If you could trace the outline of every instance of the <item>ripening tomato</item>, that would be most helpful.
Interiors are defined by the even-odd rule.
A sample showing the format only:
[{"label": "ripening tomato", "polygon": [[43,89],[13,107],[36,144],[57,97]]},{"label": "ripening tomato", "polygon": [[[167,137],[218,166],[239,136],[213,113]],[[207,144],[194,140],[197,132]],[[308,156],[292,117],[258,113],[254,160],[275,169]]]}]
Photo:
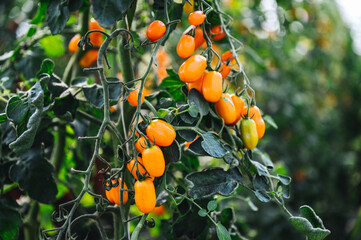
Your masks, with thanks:
[{"label": "ripening tomato", "polygon": [[161,206],[155,207],[155,209],[153,211],[154,215],[158,216],[162,216],[163,215],[166,213],[166,210],[162,204]]},{"label": "ripening tomato", "polygon": [[264,136],[265,130],[265,123],[262,117],[258,118],[254,118],[253,120],[255,121],[258,135],[259,140],[260,139]]},{"label": "ripening tomato", "polygon": [[198,49],[205,41],[204,37],[203,36],[203,31],[201,27],[197,27],[195,30],[194,41],[195,39],[195,49]]},{"label": "ripening tomato", "polygon": [[180,67],[178,73],[180,78],[183,82],[187,82],[187,83],[196,81],[200,79],[200,78],[203,74],[207,66],[207,61],[205,57],[201,55],[197,54],[187,59]]},{"label": "ripening tomato", "polygon": [[[265,132],[265,123],[262,117],[260,110],[257,106],[251,106],[249,109],[249,111],[248,116],[254,120],[256,124],[257,128],[258,137],[259,139],[263,137]],[[247,112],[247,106],[243,108],[243,112],[242,115],[245,116]]]},{"label": "ripening tomato", "polygon": [[[120,194],[121,178],[119,178],[118,181],[118,186],[116,187],[111,188],[109,191],[105,190],[105,192],[107,199],[112,203],[116,203],[114,204],[120,205]],[[126,191],[122,191],[123,193],[123,204],[125,204],[128,200],[128,192]],[[115,184],[117,180],[112,180],[112,183]],[[127,187],[125,183],[124,184],[124,189],[127,189]],[[105,185],[109,185],[108,183]]]},{"label": "ripening tomato", "polygon": [[203,81],[204,73],[201,78],[198,80],[194,82],[188,83],[187,84],[187,88],[189,92],[192,88],[194,88],[201,93],[202,93],[202,89]]},{"label": "ripening tomato", "polygon": [[156,41],[162,38],[166,31],[166,27],[164,23],[162,21],[158,20],[157,20],[155,21],[154,21],[148,26],[147,31],[146,33],[149,40],[153,42],[154,41]]},{"label": "ripening tomato", "polygon": [[145,138],[146,137],[140,136],[138,140],[137,140],[135,144],[135,148],[136,148],[138,152],[142,153],[144,150],[147,144],[147,142]]},{"label": "ripening tomato", "polygon": [[144,166],[150,176],[159,177],[163,175],[165,170],[165,161],[164,156],[162,151],[157,145],[153,145],[153,146],[144,150],[142,155],[143,161]]},{"label": "ripening tomato", "polygon": [[237,123],[240,120],[242,112],[244,107],[244,103],[243,99],[235,94],[233,94],[232,93],[231,98],[236,110],[236,119],[234,123],[233,124],[233,125]]},{"label": "ripening tomato", "polygon": [[[104,40],[104,37],[102,33],[96,32],[92,32],[94,33],[90,33],[90,35],[89,35],[91,43],[95,46],[101,46]],[[104,31],[104,30],[97,22],[97,21],[93,18],[92,17],[89,23],[89,30],[97,30]]]},{"label": "ripening tomato", "polygon": [[251,150],[255,148],[257,146],[258,142],[258,135],[255,121],[250,118],[245,118],[241,120],[240,128],[241,132],[241,137],[243,144],[247,149]]},{"label": "ripening tomato", "polygon": [[135,203],[137,207],[141,212],[146,214],[152,212],[154,209],[156,205],[156,196],[154,184],[150,179],[145,179],[147,180],[140,181],[136,181],[134,185],[135,197]]},{"label": "ripening tomato", "polygon": [[68,49],[69,51],[74,53],[75,52],[78,50],[78,43],[81,39],[81,35],[80,34],[76,34],[70,41],[68,45]]},{"label": "ripening tomato", "polygon": [[232,59],[233,57],[233,55],[231,51],[226,51],[226,52],[222,54],[221,58],[223,62],[227,62],[227,61]]},{"label": "ripening tomato", "polygon": [[229,74],[231,70],[231,66],[228,65],[224,63],[221,63],[221,70],[220,72],[223,78],[226,78]]},{"label": "ripening tomato", "polygon": [[192,55],[195,49],[195,41],[193,37],[189,35],[183,35],[179,41],[176,49],[178,56],[182,58],[187,58]]},{"label": "ripening tomato", "polygon": [[90,67],[93,63],[97,61],[98,54],[98,50],[96,49],[90,49],[83,55],[79,62],[79,64],[83,67]]},{"label": "ripening tomato", "polygon": [[127,165],[128,170],[129,170],[135,179],[138,180],[137,175],[137,168],[138,170],[140,175],[145,176],[143,175],[147,172],[146,171],[142,165],[144,165],[143,162],[142,158],[138,157],[137,156],[137,161],[141,164],[136,164],[135,159],[134,157]]},{"label": "ripening tomato", "polygon": [[191,15],[188,16],[188,20],[190,24],[196,26],[201,25],[204,21],[206,17],[207,16],[203,13],[205,12],[200,11],[196,11],[189,14]]},{"label": "ripening tomato", "polygon": [[217,101],[215,105],[218,115],[224,120],[225,124],[229,125],[234,123],[237,117],[236,114],[236,110],[231,98],[231,97],[228,93],[224,93],[218,102]]},{"label": "ripening tomato", "polygon": [[156,145],[165,147],[171,145],[176,137],[176,133],[174,129],[171,125],[164,121],[159,119],[155,119],[147,126],[146,131],[147,136],[153,144],[155,140]]},{"label": "ripening tomato", "polygon": [[[129,103],[133,106],[137,106],[138,100],[139,89],[134,89],[136,90],[131,91],[129,94],[127,99]],[[144,95],[142,92],[141,100],[141,104],[143,104],[145,99]]]},{"label": "ripening tomato", "polygon": [[204,98],[209,102],[215,102],[219,101],[222,95],[223,90],[222,85],[222,76],[219,72],[215,71],[210,71],[204,75],[202,89],[202,93]]},{"label": "ripening tomato", "polygon": [[226,36],[226,35],[221,26],[222,25],[216,25],[218,26],[215,26],[210,30],[211,34],[215,34],[214,35],[212,39],[215,41],[220,40]]},{"label": "ripening tomato", "polygon": [[[256,106],[251,106],[250,108],[249,106],[248,117],[253,119],[255,118],[259,118],[263,117],[261,115],[260,109]],[[242,117],[245,118],[245,116],[247,113],[248,106],[244,106],[243,109],[242,113]]]}]

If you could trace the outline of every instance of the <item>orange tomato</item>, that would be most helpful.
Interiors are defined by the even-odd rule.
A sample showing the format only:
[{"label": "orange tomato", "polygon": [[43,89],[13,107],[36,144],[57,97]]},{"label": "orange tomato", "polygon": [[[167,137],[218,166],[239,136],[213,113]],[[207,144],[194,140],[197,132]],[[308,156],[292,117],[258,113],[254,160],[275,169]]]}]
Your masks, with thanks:
[{"label": "orange tomato", "polygon": [[79,34],[75,34],[77,35],[74,35],[72,39],[70,41],[68,45],[68,49],[69,51],[74,53],[75,52],[78,50],[78,43],[81,39],[81,35]]},{"label": "orange tomato", "polygon": [[153,211],[154,215],[158,216],[162,216],[163,215],[166,213],[166,210],[162,204],[161,206],[155,207],[155,209]]},{"label": "orange tomato", "polygon": [[[105,192],[106,196],[109,201],[118,205],[120,205],[120,194],[121,178],[119,178],[118,181],[118,186],[116,187],[111,188],[108,192],[106,189]],[[123,193],[123,204],[125,204],[128,200],[128,192],[126,191],[122,191]],[[112,183],[115,184],[117,180],[112,180]],[[125,183],[124,184],[124,189],[127,189],[127,187]],[[105,185],[109,185],[108,183]]]},{"label": "orange tomato", "polygon": [[143,163],[145,168],[149,174],[150,176],[159,177],[163,175],[165,170],[165,162],[162,150],[156,145],[153,145],[153,146],[144,150],[142,155],[143,159]]},{"label": "orange tomato", "polygon": [[161,21],[157,20],[155,21],[154,21],[148,26],[147,31],[146,33],[149,40],[152,41],[156,41],[162,38],[166,31],[166,27],[164,23]]},{"label": "orange tomato", "polygon": [[220,40],[226,36],[224,35],[226,35],[221,26],[222,25],[216,25],[218,26],[213,26],[215,27],[211,28],[210,32],[215,35],[213,37],[212,39],[215,41]]},{"label": "orange tomato", "polygon": [[179,41],[176,49],[178,56],[182,58],[187,58],[192,55],[195,49],[195,41],[193,37],[189,35],[183,35]]},{"label": "orange tomato", "polygon": [[[138,100],[139,89],[138,89],[131,91],[129,94],[127,99],[129,103],[133,106],[137,106]],[[144,95],[142,92],[141,100],[141,104],[143,104],[145,99]]]},{"label": "orange tomato", "polygon": [[[95,46],[99,46],[103,43],[104,39],[104,37],[102,33],[94,32],[89,35],[91,43]],[[89,30],[97,30],[104,31],[104,30],[97,22],[94,18],[91,18],[90,22],[89,23]]]},{"label": "orange tomato", "polygon": [[154,184],[150,179],[147,179],[143,181],[136,181],[134,185],[135,197],[135,203],[137,207],[141,212],[146,214],[152,212],[154,209],[156,205],[156,196]]},{"label": "orange tomato", "polygon": [[226,51],[226,52],[222,54],[221,58],[223,62],[227,62],[229,59],[233,58],[233,55],[231,51]]},{"label": "orange tomato", "polygon": [[79,64],[83,67],[90,67],[93,63],[97,61],[98,54],[98,50],[94,49],[90,49],[84,54],[80,60]]},{"label": "orange tomato", "polygon": [[231,66],[224,64],[226,63],[221,63],[221,70],[220,72],[223,78],[226,78],[229,74],[231,70]]},{"label": "orange tomato", "polygon": [[219,101],[215,103],[216,110],[219,116],[224,120],[225,124],[229,125],[234,123],[237,117],[236,114],[236,110],[230,95],[228,93],[224,93]]},{"label": "orange tomato", "polygon": [[155,144],[161,146],[165,147],[171,145],[173,142],[176,136],[176,132],[175,131],[171,125],[164,121],[159,119],[155,119],[147,126],[146,131],[147,136],[153,144],[155,140]]},{"label": "orange tomato", "polygon": [[262,117],[258,118],[254,118],[254,120],[256,124],[257,132],[259,140],[260,139],[264,136],[265,130],[265,123]]},{"label": "orange tomato", "polygon": [[233,94],[232,93],[231,98],[236,110],[236,119],[234,123],[233,124],[233,125],[237,123],[240,120],[242,112],[244,107],[244,103],[243,99],[235,94]]},{"label": "orange tomato", "polygon": [[200,11],[196,11],[189,14],[191,15],[188,16],[188,20],[190,24],[196,26],[201,25],[204,21],[206,17],[207,16],[203,13],[205,12]]},{"label": "orange tomato", "polygon": [[204,73],[201,78],[198,80],[194,82],[188,83],[187,84],[187,88],[189,92],[190,90],[190,89],[194,88],[201,93],[202,93],[202,89],[203,81]]},{"label": "orange tomato", "polygon": [[214,71],[210,71],[204,75],[202,89],[202,93],[204,98],[209,102],[218,102],[220,99],[222,95],[223,88],[222,87],[222,75],[218,72]]},{"label": "orange tomato", "polygon": [[110,106],[109,108],[109,112],[112,113],[114,113],[116,110],[116,106]]},{"label": "orange tomato", "polygon": [[141,164],[136,164],[135,159],[134,157],[127,165],[128,170],[129,170],[135,179],[138,180],[137,175],[137,169],[138,167],[139,174],[143,176],[146,172],[146,171],[142,165],[144,165],[143,162],[142,158],[138,157],[137,156],[137,161]]},{"label": "orange tomato", "polygon": [[[262,117],[260,110],[257,106],[251,106],[249,109],[249,111],[248,116],[255,121],[258,135],[259,140],[260,139],[264,136],[265,130],[265,123]],[[245,116],[247,112],[247,106],[246,106],[244,107],[243,108],[242,117],[246,117]]]},{"label": "orange tomato", "polygon": [[138,152],[142,153],[144,150],[147,143],[145,138],[142,136],[141,135],[135,144],[135,148],[136,148]]},{"label": "orange tomato", "polygon": [[[249,108],[248,117],[253,119],[255,118],[259,118],[263,117],[261,115],[260,109],[256,106],[252,106]],[[244,106],[243,109],[242,113],[242,117],[245,118],[245,116],[247,113],[248,106]]]},{"label": "orange tomato", "polygon": [[203,36],[203,31],[201,27],[197,27],[195,30],[195,37],[194,35],[195,43],[195,49],[198,49],[205,41],[205,40]]},{"label": "orange tomato", "polygon": [[203,74],[207,66],[207,61],[205,57],[201,55],[197,54],[187,59],[180,67],[178,72],[180,79],[184,82],[193,82],[198,80]]}]

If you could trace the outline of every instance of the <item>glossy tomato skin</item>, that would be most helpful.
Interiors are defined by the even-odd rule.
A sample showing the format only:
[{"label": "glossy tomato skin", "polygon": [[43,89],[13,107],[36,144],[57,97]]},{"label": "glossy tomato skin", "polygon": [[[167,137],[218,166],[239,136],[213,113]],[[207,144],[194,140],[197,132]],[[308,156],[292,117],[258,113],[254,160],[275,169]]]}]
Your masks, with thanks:
[{"label": "glossy tomato skin", "polygon": [[97,49],[90,49],[83,55],[79,63],[82,67],[90,67],[93,63],[97,61],[98,51]]},{"label": "glossy tomato skin", "polygon": [[[91,43],[95,46],[101,46],[104,40],[104,37],[102,33],[96,32],[92,32],[94,33],[90,33],[89,35]],[[89,30],[97,30],[104,31],[104,30],[97,22],[94,18],[91,18],[90,22],[89,23]]]},{"label": "glossy tomato skin", "polygon": [[203,74],[201,78],[198,80],[194,82],[188,83],[187,84],[187,88],[189,92],[192,88],[194,88],[201,93],[202,93],[202,89],[204,74]]},{"label": "glossy tomato skin", "polygon": [[233,125],[237,123],[241,118],[243,109],[244,107],[244,103],[243,99],[235,94],[231,94],[231,98],[236,110],[236,119],[234,123],[233,124]]},{"label": "glossy tomato skin", "polygon": [[[249,106],[248,116],[253,119],[255,118],[259,118],[263,117],[261,115],[260,109],[256,106],[251,106],[250,108]],[[244,106],[242,114],[243,119],[247,113],[248,106]]]},{"label": "glossy tomato skin", "polygon": [[166,31],[166,27],[164,23],[161,21],[158,20],[154,21],[148,26],[147,31],[147,36],[150,41],[156,41],[162,38]]},{"label": "glossy tomato skin", "polygon": [[203,36],[203,31],[201,27],[197,27],[195,30],[195,34],[194,38],[195,42],[195,49],[198,49],[205,41],[204,37]]},{"label": "glossy tomato skin", "polygon": [[146,214],[152,212],[154,209],[156,205],[156,197],[155,188],[153,182],[149,179],[147,179],[143,181],[136,181],[134,185],[135,197],[135,202],[137,207],[141,212]]},{"label": "glossy tomato skin", "polygon": [[[258,138],[260,139],[264,136],[265,130],[265,123],[262,117],[260,110],[257,106],[251,106],[249,109],[249,111],[248,116],[254,120],[256,124],[257,128]],[[243,111],[242,115],[245,116],[247,112],[247,107],[246,105],[243,109]]]},{"label": "glossy tomato skin", "polygon": [[188,82],[186,83],[197,81],[203,74],[207,66],[207,61],[205,57],[201,55],[197,54],[196,54],[186,60],[180,67],[178,72],[180,79],[184,82]]},{"label": "glossy tomato skin", "polygon": [[190,57],[193,53],[195,49],[195,41],[193,37],[189,35],[183,35],[179,41],[176,49],[178,56],[182,58],[186,58]]},{"label": "glossy tomato skin", "polygon": [[78,50],[78,43],[81,39],[81,35],[80,34],[76,34],[70,41],[68,45],[68,49],[69,51],[74,53],[75,52]]},{"label": "glossy tomato skin", "polygon": [[216,25],[218,26],[213,26],[215,27],[211,28],[210,32],[213,34],[215,34],[212,39],[215,41],[223,39],[225,36],[226,35],[221,26],[222,25]]},{"label": "glossy tomato skin", "polygon": [[227,61],[232,59],[233,57],[233,55],[231,51],[226,51],[226,52],[222,54],[221,58],[223,62],[227,62]]},{"label": "glossy tomato skin", "polygon": [[241,137],[243,144],[247,149],[252,150],[257,146],[258,142],[258,135],[255,121],[249,118],[245,118],[241,120],[240,128],[241,132]]},{"label": "glossy tomato skin", "polygon": [[254,120],[256,124],[258,136],[259,140],[260,139],[264,136],[265,132],[265,123],[262,117],[258,118],[255,118]]},{"label": "glossy tomato skin", "polygon": [[220,72],[223,78],[226,78],[229,74],[231,70],[231,66],[228,65],[224,63],[222,63],[221,66],[221,72]]},{"label": "glossy tomato skin", "polygon": [[141,135],[137,141],[136,140],[135,146],[138,152],[142,153],[143,152],[145,148],[144,148],[147,144],[147,143],[146,139],[142,136]]},{"label": "glossy tomato skin", "polygon": [[140,175],[144,176],[146,172],[146,171],[142,165],[144,165],[143,162],[142,158],[138,157],[137,158],[138,164],[136,164],[135,159],[134,157],[127,165],[128,170],[129,170],[135,179],[138,180],[137,173],[137,166],[139,171]]},{"label": "glossy tomato skin", "polygon": [[206,73],[203,80],[202,91],[203,97],[209,102],[215,102],[219,101],[222,95],[222,90],[223,92],[222,85],[222,76],[219,72],[215,71],[211,71],[207,73]]},{"label": "glossy tomato skin", "polygon": [[[127,99],[130,105],[135,106],[137,106],[138,100],[139,89],[134,89],[136,90],[131,91],[129,94]],[[142,93],[141,100],[141,104],[143,104],[145,99],[144,94],[145,93]]]},{"label": "glossy tomato skin", "polygon": [[206,17],[207,16],[203,13],[205,12],[200,11],[196,11],[189,14],[191,15],[188,16],[188,20],[190,24],[196,26],[201,25],[204,21]]},{"label": "glossy tomato skin", "polygon": [[154,215],[158,216],[162,216],[163,215],[166,213],[166,210],[162,204],[161,206],[155,207],[155,209],[153,211]]},{"label": "glossy tomato skin", "polygon": [[[118,186],[116,187],[111,188],[109,191],[105,190],[105,192],[106,196],[109,201],[118,205],[120,205],[120,194],[121,178],[119,178],[118,181]],[[123,204],[125,204],[128,200],[128,193],[127,191],[123,191]],[[127,187],[125,183],[124,184],[124,189],[127,189]],[[116,180],[112,180],[113,184],[116,183]]]},{"label": "glossy tomato skin", "polygon": [[174,129],[171,125],[164,121],[159,119],[156,119],[151,121],[151,123],[147,126],[146,131],[147,137],[153,144],[155,140],[156,145],[165,147],[171,145],[176,137],[176,133]]},{"label": "glossy tomato skin", "polygon": [[156,145],[153,145],[153,146],[144,150],[142,155],[144,167],[150,175],[151,176],[155,177],[159,177],[163,175],[165,170],[165,161],[162,150]]},{"label": "glossy tomato skin", "polygon": [[224,120],[225,124],[229,125],[234,123],[236,119],[236,110],[230,95],[228,93],[224,93],[219,101],[215,103],[216,110],[219,116]]}]

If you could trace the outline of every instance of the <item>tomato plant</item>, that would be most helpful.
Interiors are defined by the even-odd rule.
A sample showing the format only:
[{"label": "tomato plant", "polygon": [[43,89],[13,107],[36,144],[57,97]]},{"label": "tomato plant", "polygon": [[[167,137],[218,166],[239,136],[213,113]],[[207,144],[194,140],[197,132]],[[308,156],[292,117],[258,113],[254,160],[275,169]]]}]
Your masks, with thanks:
[{"label": "tomato plant", "polygon": [[[14,43],[14,48],[0,58],[1,67],[1,112],[0,116],[2,147],[1,152],[1,196],[0,209],[11,217],[9,225],[1,224],[0,231],[8,240],[23,235],[30,239],[38,239],[40,230],[42,239],[84,239],[90,236],[95,239],[136,239],[150,236],[147,228],[158,227],[166,239],[190,238],[205,239],[242,239],[242,234],[253,235],[235,223],[236,216],[228,204],[229,199],[243,199],[251,208],[255,208],[253,201],[276,203],[288,218],[291,225],[311,239],[322,239],[330,233],[323,225],[321,220],[309,206],[300,207],[300,215],[294,215],[286,208],[291,178],[276,171],[274,164],[262,148],[266,125],[277,127],[270,117],[257,107],[255,91],[239,58],[245,45],[235,37],[231,17],[221,9],[219,0],[181,1],[91,1],[39,1],[37,13],[33,17],[25,34]],[[156,217],[163,214],[165,208],[170,217],[162,222],[147,217],[153,210]],[[38,217],[46,212],[50,219],[47,224],[37,222]],[[59,42],[70,50],[58,53]],[[19,198],[11,194],[13,190],[19,191]]]}]

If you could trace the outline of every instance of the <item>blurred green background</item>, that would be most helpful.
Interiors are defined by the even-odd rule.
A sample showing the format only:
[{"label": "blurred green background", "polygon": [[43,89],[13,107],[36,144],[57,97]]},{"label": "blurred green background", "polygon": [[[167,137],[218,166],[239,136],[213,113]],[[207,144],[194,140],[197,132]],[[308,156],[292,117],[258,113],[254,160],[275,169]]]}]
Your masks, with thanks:
[{"label": "blurred green background", "polygon": [[[310,205],[323,220],[325,225],[333,233],[326,239],[361,239],[361,81],[361,57],[355,53],[350,30],[341,17],[339,6],[332,0],[323,1],[309,0],[257,1],[223,0],[223,7],[234,19],[232,26],[233,34],[244,43],[240,56],[244,67],[256,92],[257,105],[267,114],[272,116],[278,126],[278,130],[268,127],[260,148],[269,154],[276,166],[293,178],[291,189],[291,197],[286,203],[293,213],[302,205]],[[293,229],[276,206],[272,204],[263,204],[254,199],[259,211],[255,213],[243,202],[237,201],[232,205],[235,209],[239,228],[242,234],[253,239],[300,239],[304,237]],[[21,34],[21,28],[26,26],[25,22],[35,15],[37,7],[32,1],[18,0],[1,0],[0,5],[0,56],[12,49]],[[1,84],[6,84],[7,76],[5,72],[0,76]],[[58,67],[66,63],[56,62]],[[226,44],[221,42],[222,49]]]}]

